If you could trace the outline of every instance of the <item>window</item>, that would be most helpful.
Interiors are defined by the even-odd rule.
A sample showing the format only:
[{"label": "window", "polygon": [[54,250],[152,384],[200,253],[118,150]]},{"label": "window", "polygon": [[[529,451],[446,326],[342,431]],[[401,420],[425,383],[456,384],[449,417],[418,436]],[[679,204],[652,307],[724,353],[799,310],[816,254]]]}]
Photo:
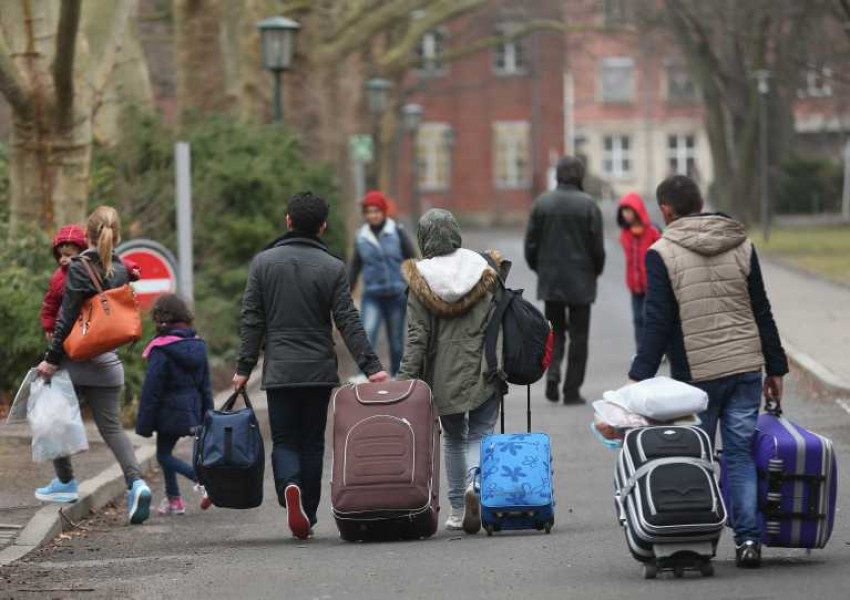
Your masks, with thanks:
[{"label": "window", "polygon": [[[525,72],[526,65],[524,48],[520,39],[514,38],[504,40],[495,47],[494,52],[494,69],[497,74],[508,75],[521,74]],[[509,37],[517,32],[517,26],[510,24],[498,28],[497,35],[502,36]]]},{"label": "window", "polygon": [[833,96],[832,79],[833,73],[831,68],[823,66],[817,67],[810,66],[804,73],[803,89],[798,90],[798,97],[824,98]]},{"label": "window", "polygon": [[607,58],[602,61],[601,76],[601,94],[603,102],[612,103],[629,103],[633,101],[635,94],[634,71],[634,60],[630,58]]},{"label": "window", "polygon": [[417,149],[419,184],[420,189],[427,191],[438,191],[448,189],[449,185],[450,161],[450,149],[447,143],[450,126],[444,123],[423,123],[418,130],[417,139]]},{"label": "window", "polygon": [[632,16],[631,5],[635,0],[603,0],[603,12],[604,22],[606,26],[615,26],[629,24],[632,20]]},{"label": "window", "polygon": [[444,69],[443,57],[445,42],[445,35],[443,31],[439,30],[432,30],[425,34],[419,44],[416,51],[419,71],[426,74],[440,74]]},{"label": "window", "polygon": [[696,164],[696,155],[697,155],[695,135],[691,134],[679,135],[672,134],[668,135],[667,146],[668,169],[670,174],[680,174],[695,178],[697,173]]},{"label": "window", "polygon": [[686,64],[677,60],[675,61],[669,61],[666,66],[667,94],[667,102],[675,104],[687,104],[696,102],[698,98],[696,85]]},{"label": "window", "polygon": [[630,136],[622,135],[616,135],[603,137],[603,173],[608,177],[619,179],[630,176],[632,172],[632,145]]},{"label": "window", "polygon": [[494,141],[494,161],[495,183],[498,188],[505,189],[520,189],[529,187],[530,183],[530,127],[528,121],[511,121],[493,123]]}]

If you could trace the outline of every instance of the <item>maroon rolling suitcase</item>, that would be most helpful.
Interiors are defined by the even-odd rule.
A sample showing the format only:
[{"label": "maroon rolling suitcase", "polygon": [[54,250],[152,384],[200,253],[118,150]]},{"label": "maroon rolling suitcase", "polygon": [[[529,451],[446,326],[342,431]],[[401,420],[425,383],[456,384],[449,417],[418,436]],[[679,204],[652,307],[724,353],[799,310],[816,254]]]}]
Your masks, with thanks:
[{"label": "maroon rolling suitcase", "polygon": [[332,508],[341,537],[350,541],[426,538],[434,534],[438,528],[440,465],[440,426],[438,413],[433,403],[429,386],[421,380],[345,385],[336,391],[333,400],[333,435]]}]

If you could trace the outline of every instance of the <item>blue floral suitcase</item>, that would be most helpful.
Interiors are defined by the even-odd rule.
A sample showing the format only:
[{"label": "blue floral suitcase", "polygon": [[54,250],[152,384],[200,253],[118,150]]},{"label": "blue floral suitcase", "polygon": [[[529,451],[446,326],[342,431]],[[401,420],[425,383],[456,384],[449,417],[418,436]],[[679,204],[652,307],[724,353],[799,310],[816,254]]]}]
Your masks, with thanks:
[{"label": "blue floral suitcase", "polygon": [[553,472],[550,439],[546,433],[531,433],[530,388],[527,386],[528,407],[527,412],[527,433],[504,434],[504,400],[502,405],[501,434],[488,435],[482,439],[479,481],[482,525],[489,537],[494,531],[536,529],[549,533],[554,524],[554,507]]}]

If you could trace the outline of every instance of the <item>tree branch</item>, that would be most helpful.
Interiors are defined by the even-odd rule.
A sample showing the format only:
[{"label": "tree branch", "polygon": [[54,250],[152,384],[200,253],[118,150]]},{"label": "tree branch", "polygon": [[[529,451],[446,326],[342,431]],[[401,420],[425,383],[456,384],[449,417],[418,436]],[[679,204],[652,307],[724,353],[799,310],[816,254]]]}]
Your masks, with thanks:
[{"label": "tree branch", "polygon": [[81,9],[81,0],[62,0],[61,10],[57,33],[56,52],[53,67],[53,77],[56,96],[57,122],[59,129],[66,129],[70,126],[74,102],[74,69],[76,41],[79,28]]},{"label": "tree branch", "polygon": [[22,115],[28,115],[32,110],[25,84],[21,79],[18,71],[11,58],[10,52],[4,40],[0,36],[0,92],[16,112]]}]

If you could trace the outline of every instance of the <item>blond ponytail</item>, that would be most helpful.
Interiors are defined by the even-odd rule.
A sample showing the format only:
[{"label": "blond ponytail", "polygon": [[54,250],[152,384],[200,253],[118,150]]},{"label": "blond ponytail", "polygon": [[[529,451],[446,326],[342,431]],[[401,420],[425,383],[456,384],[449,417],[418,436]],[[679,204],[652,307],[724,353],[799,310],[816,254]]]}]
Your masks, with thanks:
[{"label": "blond ponytail", "polygon": [[89,217],[86,225],[87,235],[90,244],[95,245],[102,265],[107,277],[111,277],[113,273],[112,257],[115,246],[120,243],[120,220],[117,212],[113,207],[101,206],[94,211]]}]

